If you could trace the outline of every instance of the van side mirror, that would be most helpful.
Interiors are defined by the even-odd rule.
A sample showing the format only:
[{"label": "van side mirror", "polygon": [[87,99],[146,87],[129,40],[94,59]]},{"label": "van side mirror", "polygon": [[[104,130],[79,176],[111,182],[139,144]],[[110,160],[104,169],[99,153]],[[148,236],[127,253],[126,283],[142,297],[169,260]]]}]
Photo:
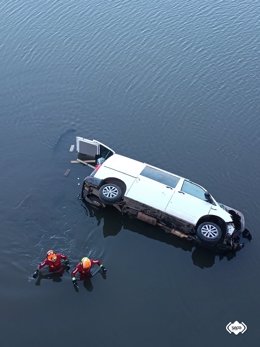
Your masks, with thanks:
[{"label": "van side mirror", "polygon": [[205,192],[204,196],[205,194],[205,200],[210,203],[212,204],[213,202],[211,195],[210,196],[209,192]]}]

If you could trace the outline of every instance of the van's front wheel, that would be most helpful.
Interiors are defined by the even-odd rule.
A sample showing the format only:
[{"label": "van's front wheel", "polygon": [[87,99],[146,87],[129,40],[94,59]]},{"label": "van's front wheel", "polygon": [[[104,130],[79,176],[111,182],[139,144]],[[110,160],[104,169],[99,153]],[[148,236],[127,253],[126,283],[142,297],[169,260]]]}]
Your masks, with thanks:
[{"label": "van's front wheel", "polygon": [[201,240],[212,244],[216,243],[221,239],[222,235],[222,231],[219,225],[216,224],[211,222],[204,222],[197,227],[197,235]]},{"label": "van's front wheel", "polygon": [[113,204],[119,202],[122,198],[123,194],[121,188],[117,185],[113,183],[108,183],[103,185],[102,185],[99,190],[99,197],[101,201],[107,204]]}]

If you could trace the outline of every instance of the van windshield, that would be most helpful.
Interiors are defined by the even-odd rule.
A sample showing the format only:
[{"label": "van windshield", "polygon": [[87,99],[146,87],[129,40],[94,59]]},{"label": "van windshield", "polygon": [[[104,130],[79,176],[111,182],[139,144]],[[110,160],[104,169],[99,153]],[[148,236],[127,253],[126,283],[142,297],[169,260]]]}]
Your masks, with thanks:
[{"label": "van windshield", "polygon": [[169,186],[175,188],[180,178],[171,174],[157,169],[149,166],[146,166],[142,171],[140,174],[141,175],[161,183],[167,186]]}]

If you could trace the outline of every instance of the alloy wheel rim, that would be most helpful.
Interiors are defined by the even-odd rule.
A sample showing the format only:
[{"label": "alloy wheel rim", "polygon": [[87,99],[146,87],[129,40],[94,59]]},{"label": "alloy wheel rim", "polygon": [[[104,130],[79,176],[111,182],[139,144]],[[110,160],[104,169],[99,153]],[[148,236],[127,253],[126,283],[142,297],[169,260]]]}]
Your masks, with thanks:
[{"label": "alloy wheel rim", "polygon": [[217,237],[219,233],[218,229],[213,225],[209,224],[204,225],[201,229],[201,232],[204,237],[209,239],[213,239]]},{"label": "alloy wheel rim", "polygon": [[118,194],[118,189],[114,186],[107,186],[103,188],[103,195],[107,198],[112,199],[110,198],[115,198]]}]

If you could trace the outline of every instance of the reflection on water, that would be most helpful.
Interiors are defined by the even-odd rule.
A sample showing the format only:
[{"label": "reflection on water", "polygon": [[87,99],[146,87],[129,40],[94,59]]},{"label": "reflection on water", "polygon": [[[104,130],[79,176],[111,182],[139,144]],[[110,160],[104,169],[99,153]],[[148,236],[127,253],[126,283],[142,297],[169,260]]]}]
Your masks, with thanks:
[{"label": "reflection on water", "polygon": [[180,248],[184,251],[190,252],[192,260],[194,265],[199,267],[202,269],[212,267],[215,263],[216,259],[221,260],[225,258],[227,260],[231,260],[236,257],[237,252],[219,253],[196,246],[190,242],[168,234],[157,228],[123,215],[113,207],[100,208],[92,205],[86,202],[82,202],[81,205],[86,211],[87,216],[91,218],[95,218],[98,226],[101,224],[103,225],[103,233],[104,237],[115,236],[122,230],[129,230],[143,235],[157,241],[166,243],[176,248]]}]

